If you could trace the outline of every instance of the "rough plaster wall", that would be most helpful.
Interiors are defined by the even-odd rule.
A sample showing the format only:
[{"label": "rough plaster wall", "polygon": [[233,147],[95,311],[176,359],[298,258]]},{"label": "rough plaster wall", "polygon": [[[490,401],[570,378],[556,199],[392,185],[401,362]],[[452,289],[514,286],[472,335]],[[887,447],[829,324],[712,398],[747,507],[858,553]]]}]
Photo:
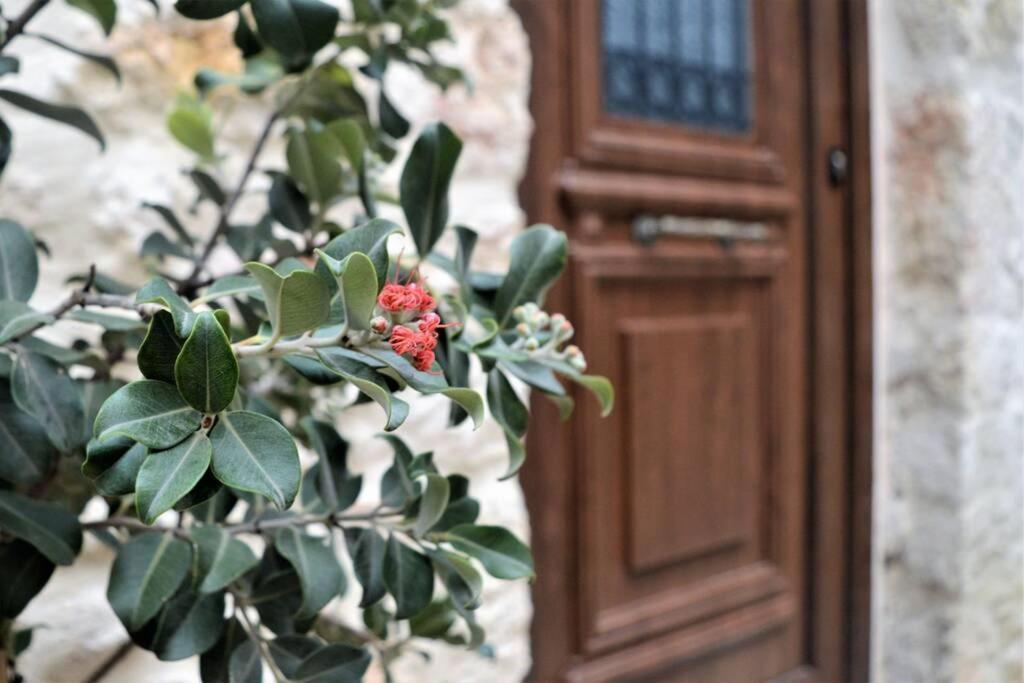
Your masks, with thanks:
[{"label": "rough plaster wall", "polygon": [[878,429],[875,643],[875,679],[893,683],[940,682],[1001,683],[1024,680],[1024,248],[1024,81],[1023,0],[876,0],[873,4],[874,105],[878,336]]},{"label": "rough plaster wall", "polygon": [[[192,191],[178,173],[191,159],[166,134],[163,121],[174,94],[200,65],[234,68],[229,36],[224,26],[186,22],[168,11],[154,21],[145,2],[120,2],[124,22],[112,36],[113,47],[126,78],[120,89],[98,70],[49,47],[21,38],[11,51],[23,58],[23,75],[12,85],[41,97],[85,103],[107,134],[109,149],[101,157],[91,141],[67,129],[4,109],[16,136],[16,150],[0,191],[0,212],[24,223],[50,244],[54,257],[43,264],[44,277],[33,303],[48,307],[61,295],[63,278],[95,261],[101,269],[139,283],[145,276],[133,257],[143,237],[158,224],[138,208],[143,200],[171,203],[184,213]],[[445,57],[466,66],[476,83],[472,93],[457,87],[444,96],[421,83],[411,72],[389,72],[388,91],[397,105],[415,123],[443,119],[463,137],[465,145],[453,192],[453,220],[473,226],[482,234],[477,253],[483,267],[500,267],[507,255],[507,243],[524,222],[515,192],[525,161],[531,124],[527,106],[529,59],[525,34],[506,0],[467,0],[451,15],[457,42]],[[104,597],[111,553],[90,541],[78,565],[61,570],[21,618],[25,624],[46,624],[20,663],[28,680],[34,683],[76,683],[84,680],[127,640]],[[524,502],[517,482],[497,482],[507,463],[502,438],[493,425],[472,433],[467,425],[448,434],[445,429],[447,401],[429,399],[418,404],[401,432],[415,447],[436,449],[439,466],[468,473],[483,504],[483,520],[508,525],[525,539],[529,534]],[[497,651],[495,662],[452,648],[433,648],[430,662],[413,654],[396,668],[398,681],[520,681],[530,666],[528,631],[531,609],[527,584],[489,582],[479,617]],[[376,477],[390,456],[384,444],[374,437],[380,426],[380,412],[363,405],[340,428],[353,443],[352,466]],[[136,649],[101,680],[113,683],[198,681],[196,662],[158,663],[151,654]],[[34,27],[88,48],[104,49],[93,22],[60,4],[47,9]],[[235,108],[222,150],[237,153],[224,170],[225,178],[238,177],[239,150],[246,148],[259,129],[265,105],[246,103]],[[214,216],[202,211],[193,224],[210,227]],[[230,270],[232,256],[222,250],[214,260]],[[25,2],[7,1],[4,8],[11,14]],[[280,158],[280,150],[271,150],[266,159]]]}]

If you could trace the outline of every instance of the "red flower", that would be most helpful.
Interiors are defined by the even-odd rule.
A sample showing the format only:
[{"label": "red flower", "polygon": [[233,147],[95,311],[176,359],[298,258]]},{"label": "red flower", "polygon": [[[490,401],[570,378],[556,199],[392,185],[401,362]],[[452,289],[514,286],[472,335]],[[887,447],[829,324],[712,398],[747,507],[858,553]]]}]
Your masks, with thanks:
[{"label": "red flower", "polygon": [[433,366],[435,359],[435,355],[433,351],[428,349],[424,349],[414,354],[413,359],[414,366],[417,370],[424,371],[429,371]]},{"label": "red flower", "polygon": [[391,346],[395,353],[402,355],[416,353],[420,348],[419,333],[416,332],[406,327],[398,325],[392,331],[390,341]]},{"label": "red flower", "polygon": [[395,283],[389,283],[384,286],[378,297],[378,304],[385,310],[392,313],[400,312],[406,308],[407,295],[405,286]]}]

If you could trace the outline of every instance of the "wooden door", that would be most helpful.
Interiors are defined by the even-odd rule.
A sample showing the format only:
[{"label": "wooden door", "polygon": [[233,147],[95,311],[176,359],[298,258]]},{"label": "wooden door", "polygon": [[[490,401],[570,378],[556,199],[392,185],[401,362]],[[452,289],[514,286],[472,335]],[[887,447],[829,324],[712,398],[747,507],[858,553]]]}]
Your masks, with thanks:
[{"label": "wooden door", "polygon": [[534,680],[722,683],[866,680],[868,531],[870,510],[870,267],[867,221],[866,71],[863,2],[850,0],[515,0],[530,36],[534,60],[532,108],[537,128],[522,197],[530,219],[564,226],[571,234],[570,274],[546,306],[573,319],[592,369],[613,379],[619,398],[613,416],[601,420],[596,405],[581,396],[569,429],[543,400],[535,400],[525,479],[539,577],[534,589]]}]

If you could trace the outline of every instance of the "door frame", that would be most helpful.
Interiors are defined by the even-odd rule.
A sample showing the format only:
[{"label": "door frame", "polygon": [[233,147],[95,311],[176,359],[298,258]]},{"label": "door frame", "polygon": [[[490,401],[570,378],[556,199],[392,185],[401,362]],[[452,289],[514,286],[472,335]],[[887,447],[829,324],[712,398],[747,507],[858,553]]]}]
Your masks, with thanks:
[{"label": "door frame", "polygon": [[[870,646],[873,443],[873,323],[868,22],[868,0],[804,0],[807,42],[804,47],[810,82],[837,84],[829,89],[808,88],[807,162],[809,171],[809,223],[816,226],[809,243],[809,323],[812,337],[807,357],[810,395],[808,524],[811,562],[807,654],[818,675],[807,680],[863,682],[869,679]],[[573,581],[578,545],[573,528],[577,494],[572,454],[573,429],[562,427],[556,409],[537,398],[530,404],[534,417],[527,443],[531,456],[521,475],[531,519],[538,578],[533,587],[534,617],[531,629],[534,662],[532,681],[572,680],[579,605]],[[574,64],[562,14],[569,0],[510,0],[528,33],[533,62],[545,67],[533,70],[530,107],[536,123],[526,173],[520,187],[520,201],[530,221],[566,225],[567,216],[560,194],[560,177],[572,134],[568,80]],[[837,185],[830,175],[828,152],[837,147],[845,151],[849,162],[845,180]],[[551,309],[568,309],[572,299],[571,276],[550,294]],[[579,218],[580,230],[587,231],[586,216]]]}]

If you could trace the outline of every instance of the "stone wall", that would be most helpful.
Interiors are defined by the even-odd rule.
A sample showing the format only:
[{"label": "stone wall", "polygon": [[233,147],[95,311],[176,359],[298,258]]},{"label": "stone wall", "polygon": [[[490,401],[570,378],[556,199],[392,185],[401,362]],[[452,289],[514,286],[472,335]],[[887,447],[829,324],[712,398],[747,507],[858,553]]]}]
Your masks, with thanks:
[{"label": "stone wall", "polygon": [[872,23],[876,264],[877,376],[876,557],[874,626],[875,680],[893,683],[1001,683],[1024,680],[1024,264],[1024,2],[1020,0],[874,0]]},{"label": "stone wall", "polygon": [[[119,2],[123,20],[110,41],[125,76],[120,89],[100,70],[42,44],[19,39],[11,51],[23,59],[23,75],[3,83],[39,96],[82,103],[94,114],[108,137],[108,151],[100,156],[93,142],[74,132],[27,115],[3,112],[16,134],[16,150],[0,191],[0,212],[27,225],[49,244],[54,255],[43,263],[43,279],[33,304],[49,307],[61,295],[63,278],[95,261],[100,269],[140,283],[146,275],[133,258],[144,236],[158,224],[138,207],[143,200],[173,204],[184,214],[192,192],[179,172],[191,159],[166,133],[163,120],[177,90],[186,86],[197,66],[235,67],[229,25],[196,24],[177,18],[168,6],[157,20],[146,2]],[[455,42],[446,57],[467,67],[475,84],[472,92],[457,87],[445,95],[421,83],[414,74],[395,69],[386,84],[393,101],[418,125],[437,118],[446,121],[466,141],[453,192],[453,220],[472,226],[482,233],[478,251],[482,266],[501,266],[509,240],[524,222],[515,192],[525,161],[531,124],[527,106],[529,59],[525,34],[506,0],[465,0],[452,15]],[[111,554],[96,542],[88,542],[82,558],[73,568],[60,570],[23,616],[23,623],[45,625],[19,664],[31,683],[77,683],[85,680],[128,641],[104,597]],[[401,434],[415,446],[435,448],[439,465],[468,473],[483,504],[483,520],[508,525],[525,539],[530,534],[519,484],[496,481],[507,465],[503,439],[493,424],[473,433],[467,425],[446,435],[444,399],[417,403]],[[399,680],[518,681],[529,668],[529,587],[524,583],[489,582],[479,616],[495,648],[495,661],[450,648],[432,648],[430,661],[412,654],[396,671]],[[198,681],[196,662],[160,663],[150,654],[135,648],[101,680],[110,683]],[[353,442],[352,467],[375,475],[390,457],[384,444],[374,437],[380,427],[379,412],[367,405],[339,428]],[[91,20],[56,2],[33,27],[89,49],[107,49]],[[251,101],[234,108],[224,147],[236,156],[223,171],[228,178],[237,176],[240,153],[257,133],[265,106]],[[200,212],[194,224],[212,227],[213,216]],[[12,14],[25,2],[7,0],[3,9]],[[230,268],[231,254],[221,251],[215,260]],[[270,162],[281,150],[270,150]]]}]

